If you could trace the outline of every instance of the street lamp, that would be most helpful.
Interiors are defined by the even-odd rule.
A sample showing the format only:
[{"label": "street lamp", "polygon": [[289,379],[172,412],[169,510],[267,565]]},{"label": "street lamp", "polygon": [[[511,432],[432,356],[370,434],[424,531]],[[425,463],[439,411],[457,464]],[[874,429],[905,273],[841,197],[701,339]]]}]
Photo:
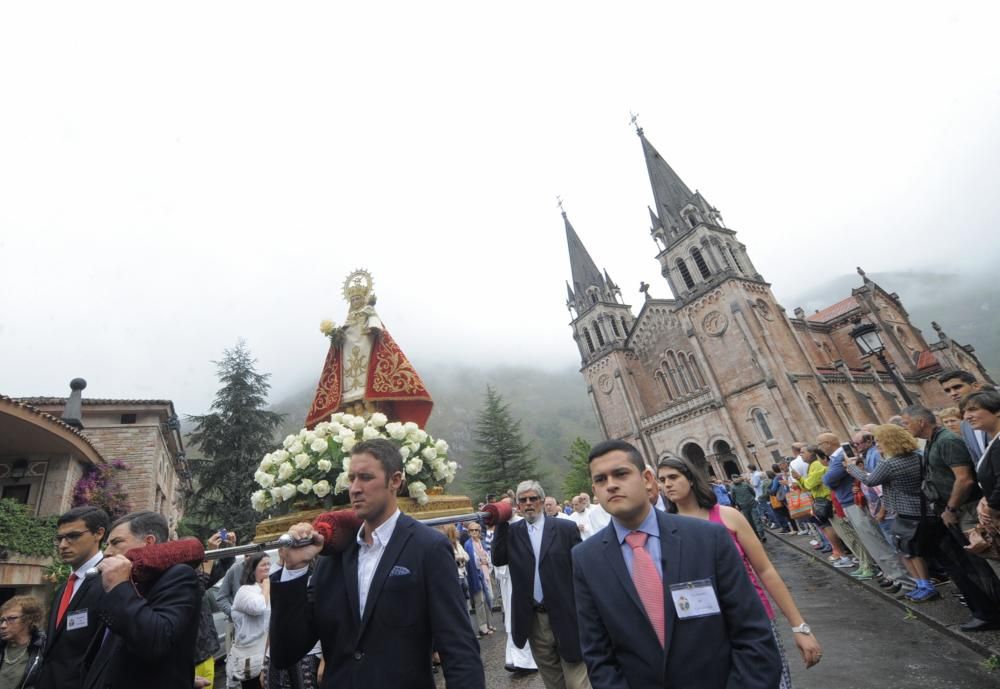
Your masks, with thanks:
[{"label": "street lamp", "polygon": [[746,448],[753,458],[755,464],[757,465],[758,469],[761,469],[757,455],[756,447],[754,442],[748,441],[746,444]]},{"label": "street lamp", "polygon": [[871,323],[859,323],[850,333],[863,356],[874,355],[882,365],[907,405],[913,405],[914,402],[893,368],[888,363],[885,354],[885,346],[880,336],[878,327]]}]

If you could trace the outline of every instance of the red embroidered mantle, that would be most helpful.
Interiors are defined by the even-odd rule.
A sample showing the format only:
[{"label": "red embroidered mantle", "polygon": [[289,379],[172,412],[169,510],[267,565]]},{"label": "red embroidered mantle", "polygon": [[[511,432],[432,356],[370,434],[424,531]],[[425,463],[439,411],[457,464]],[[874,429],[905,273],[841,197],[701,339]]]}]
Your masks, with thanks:
[{"label": "red embroidered mantle", "polygon": [[[375,338],[368,367],[364,400],[378,403],[378,409],[392,420],[403,422],[412,421],[422,428],[426,423],[432,410],[433,402],[420,377],[387,331],[383,329]],[[342,406],[342,350],[331,344],[318,385],[313,403],[306,420],[306,427],[311,429],[319,422],[326,420]]]}]

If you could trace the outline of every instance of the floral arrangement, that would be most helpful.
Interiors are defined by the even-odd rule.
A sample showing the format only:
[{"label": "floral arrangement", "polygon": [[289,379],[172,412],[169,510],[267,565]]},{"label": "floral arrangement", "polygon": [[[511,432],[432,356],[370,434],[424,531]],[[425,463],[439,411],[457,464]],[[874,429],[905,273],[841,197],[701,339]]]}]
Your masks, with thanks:
[{"label": "floral arrangement", "polygon": [[266,454],[262,459],[254,478],[260,489],[251,494],[252,507],[259,512],[285,510],[294,502],[298,508],[347,503],[348,473],[351,449],[359,442],[376,438],[388,439],[399,447],[404,460],[405,488],[409,496],[422,504],[428,503],[428,489],[452,483],[458,464],[448,459],[448,443],[443,440],[436,440],[414,423],[389,422],[385,414],[376,412],[367,417],[338,412],[311,430],[304,429],[285,438],[282,448]]},{"label": "floral arrangement", "polygon": [[100,464],[87,467],[83,475],[75,485],[72,498],[73,507],[85,505],[91,505],[99,507],[105,511],[112,520],[125,515],[131,511],[127,492],[121,480],[120,474],[130,468],[123,460],[115,460],[107,464]]}]

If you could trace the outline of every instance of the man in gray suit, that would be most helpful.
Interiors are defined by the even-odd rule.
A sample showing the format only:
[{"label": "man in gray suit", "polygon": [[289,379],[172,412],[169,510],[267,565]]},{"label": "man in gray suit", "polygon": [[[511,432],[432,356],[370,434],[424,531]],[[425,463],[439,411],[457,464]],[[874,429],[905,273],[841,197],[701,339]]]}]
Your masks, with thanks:
[{"label": "man in gray suit", "polygon": [[[944,390],[957,405],[963,398],[972,393],[985,389],[992,389],[992,386],[984,386],[973,374],[963,370],[955,369],[939,375],[938,380]],[[984,452],[989,440],[986,433],[982,431],[973,430],[967,421],[963,420],[961,424],[961,435],[967,446],[974,462],[977,462]]]}]

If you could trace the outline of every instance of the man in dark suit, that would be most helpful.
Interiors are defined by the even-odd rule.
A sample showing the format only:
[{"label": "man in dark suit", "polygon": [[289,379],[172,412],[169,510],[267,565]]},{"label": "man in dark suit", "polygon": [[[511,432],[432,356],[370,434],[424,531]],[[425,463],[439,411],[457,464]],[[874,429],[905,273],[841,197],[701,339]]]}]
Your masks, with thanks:
[{"label": "man in dark suit", "polygon": [[[444,535],[399,512],[396,496],[403,479],[403,461],[397,447],[386,439],[359,442],[352,450],[348,474],[351,505],[364,524],[345,550],[320,557],[324,538],[307,523],[297,524],[289,532],[297,538],[314,538],[314,545],[288,549],[282,569],[272,575],[272,603],[270,661],[273,667],[286,668],[297,663],[320,639],[326,667],[322,687],[342,689],[389,687],[396,689],[433,689],[432,651],[439,652],[447,685],[463,689],[484,689],[484,670],[457,573],[453,549]],[[317,560],[313,576],[307,576],[309,561]]]},{"label": "man in dark suit", "polygon": [[163,516],[153,512],[135,512],[116,520],[111,526],[104,558],[99,567],[104,594],[93,613],[104,623],[83,660],[84,678],[82,689],[189,689],[194,686],[194,648],[197,636],[201,596],[196,574],[189,564],[177,564],[169,567],[156,580],[137,586],[131,582],[132,563],[124,555],[127,551],[168,541],[168,526]]},{"label": "man in dark suit", "polygon": [[512,634],[515,645],[522,649],[527,641],[546,689],[591,689],[581,653],[573,590],[571,550],[581,543],[579,528],[573,521],[546,518],[543,511],[544,491],[537,481],[522,481],[516,489],[516,500],[524,519],[513,524],[501,523],[496,526],[492,546],[492,561],[495,566],[508,566],[512,589],[511,598]]},{"label": "man in dark suit", "polygon": [[781,662],[768,618],[728,532],[721,525],[662,512],[651,508],[648,495],[656,480],[636,449],[624,441],[607,441],[594,447],[589,456],[593,487],[603,507],[612,515],[612,523],[573,551],[574,583],[583,654],[594,689],[670,687],[674,689],[773,689],[779,685]]},{"label": "man in dark suit", "polygon": [[83,506],[72,509],[60,516],[57,522],[57,549],[61,560],[73,570],[65,583],[57,590],[50,609],[43,663],[37,685],[39,689],[77,689],[82,679],[80,668],[81,661],[100,624],[93,612],[103,592],[100,581],[83,577],[86,570],[96,566],[103,557],[100,547],[108,528],[110,519],[102,509],[90,506]]}]

